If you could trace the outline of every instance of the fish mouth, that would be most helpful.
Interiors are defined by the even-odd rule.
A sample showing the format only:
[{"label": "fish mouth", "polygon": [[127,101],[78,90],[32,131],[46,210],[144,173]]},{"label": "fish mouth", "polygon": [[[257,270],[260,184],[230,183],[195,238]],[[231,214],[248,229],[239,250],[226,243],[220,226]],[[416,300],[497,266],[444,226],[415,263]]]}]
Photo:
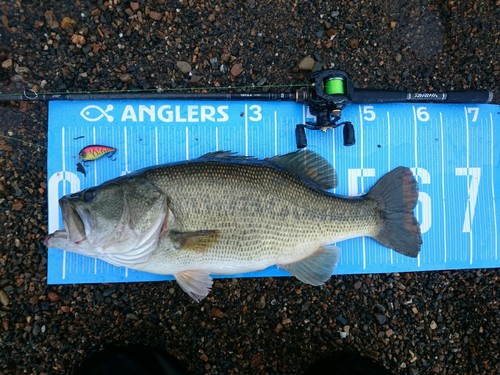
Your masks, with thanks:
[{"label": "fish mouth", "polygon": [[64,231],[66,235],[68,240],[77,244],[86,239],[86,230],[85,223],[80,213],[70,200],[69,200],[64,197],[59,200],[59,203],[62,211],[64,226],[65,230]]}]

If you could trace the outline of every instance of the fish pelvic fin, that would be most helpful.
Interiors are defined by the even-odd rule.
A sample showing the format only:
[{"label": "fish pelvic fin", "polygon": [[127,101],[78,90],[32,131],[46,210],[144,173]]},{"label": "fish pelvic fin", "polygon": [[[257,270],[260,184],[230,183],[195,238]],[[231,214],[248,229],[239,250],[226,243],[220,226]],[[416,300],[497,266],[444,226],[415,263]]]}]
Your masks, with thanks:
[{"label": "fish pelvic fin", "polygon": [[208,294],[212,288],[213,280],[209,273],[205,271],[199,270],[186,270],[178,273],[174,275],[175,278],[180,287],[193,299],[198,302],[205,298]]},{"label": "fish pelvic fin", "polygon": [[383,176],[371,189],[366,195],[366,198],[375,200],[381,212],[383,223],[378,233],[374,237],[379,243],[404,255],[412,257],[417,257],[419,253],[422,242],[419,224],[413,212],[418,200],[418,185],[410,169],[405,167],[398,167]]},{"label": "fish pelvic fin", "polygon": [[279,264],[278,267],[284,269],[304,283],[316,286],[324,284],[331,276],[338,262],[340,251],[339,247],[331,246],[321,246],[317,251],[308,257],[297,262],[288,264]]},{"label": "fish pelvic fin", "polygon": [[221,235],[220,231],[216,230],[199,230],[201,231],[187,232],[182,232],[172,231],[168,234],[171,237],[172,241],[178,244],[179,249],[200,252],[207,250],[217,243]]}]

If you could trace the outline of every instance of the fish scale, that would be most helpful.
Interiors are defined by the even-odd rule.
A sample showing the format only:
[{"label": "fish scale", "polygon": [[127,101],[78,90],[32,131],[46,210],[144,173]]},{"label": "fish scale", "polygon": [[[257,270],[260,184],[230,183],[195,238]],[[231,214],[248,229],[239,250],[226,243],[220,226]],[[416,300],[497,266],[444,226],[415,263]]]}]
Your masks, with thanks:
[{"label": "fish scale", "polygon": [[[295,260],[303,258],[304,254],[297,252],[296,247],[302,243],[328,242],[357,235],[373,233],[380,223],[380,218],[376,217],[369,204],[356,198],[341,198],[323,191],[316,191],[298,178],[272,167],[258,164],[223,164],[219,161],[210,163],[187,163],[148,177],[167,194],[172,202],[172,210],[180,224],[177,230],[184,231],[194,231],[202,229],[218,229],[227,226],[220,240],[214,247],[201,254],[187,254],[177,266],[175,261],[180,254],[172,252],[168,261],[161,263],[170,264],[174,268],[182,263],[185,268],[199,267],[202,263],[209,262],[215,265],[229,257],[234,261],[253,260],[257,259],[270,265],[275,264],[276,259],[291,257]],[[243,264],[238,271],[243,272],[248,271]],[[221,188],[221,180],[227,182]],[[349,217],[345,217],[345,212],[349,212]]]}]

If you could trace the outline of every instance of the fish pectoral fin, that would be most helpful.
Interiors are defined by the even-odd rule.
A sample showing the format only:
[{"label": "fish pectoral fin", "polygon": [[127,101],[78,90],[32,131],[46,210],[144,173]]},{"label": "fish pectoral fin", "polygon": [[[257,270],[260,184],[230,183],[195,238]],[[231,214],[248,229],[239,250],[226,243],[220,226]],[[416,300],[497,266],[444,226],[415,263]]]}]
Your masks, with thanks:
[{"label": "fish pectoral fin", "polygon": [[327,281],[331,276],[337,264],[340,254],[340,250],[338,247],[330,246],[321,246],[315,253],[306,258],[294,263],[277,265],[281,268],[284,269],[304,283],[316,286],[321,285]]},{"label": "fish pectoral fin", "polygon": [[187,232],[181,232],[173,231],[169,234],[173,242],[176,242],[181,250],[188,250],[198,252],[202,252],[212,247],[219,240],[220,236],[220,231],[216,230],[199,230],[201,231]]},{"label": "fish pectoral fin", "polygon": [[177,282],[182,289],[192,298],[197,302],[198,302],[207,296],[211,289],[213,281],[209,273],[205,271],[197,270],[191,270],[189,271],[183,271],[176,274],[174,276]]}]

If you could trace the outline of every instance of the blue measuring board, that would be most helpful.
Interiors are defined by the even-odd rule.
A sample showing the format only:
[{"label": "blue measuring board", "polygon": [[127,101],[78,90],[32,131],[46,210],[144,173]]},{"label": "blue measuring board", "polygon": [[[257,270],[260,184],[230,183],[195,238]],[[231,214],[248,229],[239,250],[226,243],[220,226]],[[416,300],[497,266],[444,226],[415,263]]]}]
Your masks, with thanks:
[{"label": "blue measuring board", "polygon": [[[343,120],[352,122],[355,126],[357,143],[350,147],[343,146],[341,128],[326,132],[307,131],[309,149],[322,155],[334,165],[338,175],[338,186],[332,192],[342,195],[358,195],[368,190],[383,174],[400,165],[411,167],[421,189],[416,214],[421,226],[423,243],[419,257],[409,258],[396,253],[367,238],[356,238],[339,243],[341,255],[335,274],[350,274],[500,267],[499,243],[500,208],[498,204],[500,181],[500,110],[498,105],[451,105],[419,103],[405,104],[352,105],[343,110]],[[291,102],[276,102],[149,100],[114,100],[110,101],[53,101],[49,102],[48,153],[48,209],[50,234],[63,226],[58,200],[61,196],[87,188],[146,166],[191,159],[216,150],[225,150],[261,158],[296,151],[295,124],[314,120],[304,105]],[[103,261],[56,249],[48,249],[48,280],[50,284],[171,280],[172,276],[160,276],[113,266]],[[112,146],[118,150],[112,159],[104,157],[86,165],[86,176],[77,170],[77,154],[84,147],[93,144]],[[263,271],[236,276],[287,276],[285,271],[272,267]]]}]

